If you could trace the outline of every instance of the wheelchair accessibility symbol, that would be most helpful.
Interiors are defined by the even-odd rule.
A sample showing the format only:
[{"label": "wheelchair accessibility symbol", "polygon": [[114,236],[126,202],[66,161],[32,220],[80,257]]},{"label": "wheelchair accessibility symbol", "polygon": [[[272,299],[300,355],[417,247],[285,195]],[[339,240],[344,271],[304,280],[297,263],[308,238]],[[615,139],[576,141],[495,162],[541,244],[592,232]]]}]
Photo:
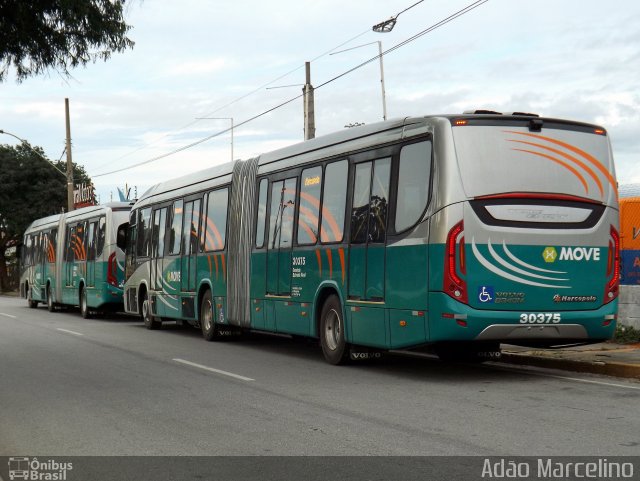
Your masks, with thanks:
[{"label": "wheelchair accessibility symbol", "polygon": [[478,298],[480,302],[485,303],[489,302],[493,302],[495,297],[494,288],[490,286],[482,286],[478,288]]}]

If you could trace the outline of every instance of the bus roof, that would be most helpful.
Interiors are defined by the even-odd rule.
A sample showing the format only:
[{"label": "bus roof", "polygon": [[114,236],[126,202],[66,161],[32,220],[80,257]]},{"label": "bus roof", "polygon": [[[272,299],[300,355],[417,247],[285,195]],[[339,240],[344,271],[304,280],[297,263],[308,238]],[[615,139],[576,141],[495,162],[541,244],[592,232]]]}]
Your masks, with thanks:
[{"label": "bus roof", "polygon": [[[440,119],[449,121],[462,120],[497,125],[534,120],[549,124],[569,126],[580,129],[603,129],[596,125],[567,120],[539,117],[535,114],[517,113],[510,114],[492,113],[485,111],[475,111],[478,113],[446,114],[399,118],[345,129],[262,154],[258,158],[259,173],[265,173],[289,167],[294,164],[303,164],[321,157],[325,158],[340,154],[346,151],[355,151],[382,143],[392,142],[426,133],[433,121]],[[186,193],[205,190],[231,181],[231,175],[238,160],[215,166],[157,184],[148,189],[138,200],[136,206],[143,206],[152,200],[157,201],[168,200]],[[176,192],[185,188],[187,192]]]}]

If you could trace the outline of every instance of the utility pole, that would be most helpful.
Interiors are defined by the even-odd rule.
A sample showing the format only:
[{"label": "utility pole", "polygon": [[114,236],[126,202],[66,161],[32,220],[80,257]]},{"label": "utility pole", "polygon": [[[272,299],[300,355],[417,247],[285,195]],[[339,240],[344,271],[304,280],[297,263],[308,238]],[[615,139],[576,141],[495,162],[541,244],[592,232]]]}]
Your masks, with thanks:
[{"label": "utility pole", "polygon": [[69,99],[65,98],[66,133],[66,153],[67,163],[66,167],[67,183],[67,189],[68,211],[74,210],[74,184],[73,171],[71,147],[70,117],[69,112]]},{"label": "utility pole", "polygon": [[314,102],[314,90],[311,84],[310,77],[310,62],[305,62],[306,81],[303,90],[304,126],[304,140],[307,140],[315,138],[315,125]]}]

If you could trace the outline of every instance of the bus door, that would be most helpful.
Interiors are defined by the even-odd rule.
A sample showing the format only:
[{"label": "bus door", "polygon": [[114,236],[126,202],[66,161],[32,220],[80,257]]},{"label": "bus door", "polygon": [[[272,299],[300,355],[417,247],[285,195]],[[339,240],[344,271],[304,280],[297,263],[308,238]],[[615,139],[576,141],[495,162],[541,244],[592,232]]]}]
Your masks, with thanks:
[{"label": "bus door", "polygon": [[152,250],[150,264],[150,289],[154,291],[162,290],[162,258],[164,254],[164,250],[166,229],[166,225],[167,207],[154,210],[153,215]]},{"label": "bus door", "polygon": [[197,283],[197,265],[198,237],[200,218],[201,199],[196,199],[191,201],[185,202],[184,209],[182,238],[181,275],[181,290],[184,292],[195,292]]},{"label": "bus door", "polygon": [[45,261],[44,277],[43,282],[46,282],[46,279],[53,278],[52,289],[55,289],[56,279],[56,270],[55,272],[57,238],[57,229],[55,228],[50,230],[46,236],[46,243],[44,249],[44,263]]},{"label": "bus door", "polygon": [[389,192],[391,168],[391,158],[387,157],[357,164],[355,170],[352,208],[351,213],[351,240],[349,260],[349,284],[348,293],[350,298],[355,300],[384,301],[385,293],[386,234],[389,203]]},{"label": "bus door", "polygon": [[73,285],[73,268],[76,255],[75,243],[74,241],[76,237],[76,225],[72,226],[67,226],[65,250],[64,269],[64,284],[66,288],[71,288]]},{"label": "bus door", "polygon": [[181,298],[180,294],[181,286],[181,252],[183,217],[183,199],[174,200],[172,207],[168,212],[168,237],[164,255],[162,261],[162,281],[163,291],[162,295],[165,313],[168,317],[177,318],[181,317],[182,313]]},{"label": "bus door", "polygon": [[38,288],[37,299],[45,300],[45,293],[44,288],[46,284],[45,262],[46,254],[45,256],[46,240],[49,233],[42,232],[37,234],[36,239],[36,257],[34,260],[36,274],[35,272],[36,285],[33,286]]},{"label": "bus door", "polygon": [[86,281],[87,287],[95,287],[96,267],[96,242],[97,220],[94,220],[89,223],[87,231],[87,235],[85,243],[87,246],[87,263]]},{"label": "bus door", "polygon": [[295,210],[297,177],[272,182],[271,196],[268,247],[267,252],[267,294],[288,296],[291,291],[291,261],[294,214]]}]

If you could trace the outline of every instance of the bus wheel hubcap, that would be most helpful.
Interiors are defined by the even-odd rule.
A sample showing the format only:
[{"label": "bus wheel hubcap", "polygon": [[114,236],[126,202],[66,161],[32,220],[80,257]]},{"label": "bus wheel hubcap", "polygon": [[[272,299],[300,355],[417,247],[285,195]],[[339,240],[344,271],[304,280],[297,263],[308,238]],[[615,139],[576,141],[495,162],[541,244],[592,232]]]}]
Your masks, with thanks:
[{"label": "bus wheel hubcap", "polygon": [[329,349],[333,351],[337,349],[340,341],[341,335],[341,324],[339,316],[337,312],[332,309],[328,314],[327,318],[325,322],[325,338],[326,344]]},{"label": "bus wheel hubcap", "polygon": [[211,330],[212,318],[212,306],[210,302],[206,302],[204,312],[203,319],[206,332],[207,331]]}]

